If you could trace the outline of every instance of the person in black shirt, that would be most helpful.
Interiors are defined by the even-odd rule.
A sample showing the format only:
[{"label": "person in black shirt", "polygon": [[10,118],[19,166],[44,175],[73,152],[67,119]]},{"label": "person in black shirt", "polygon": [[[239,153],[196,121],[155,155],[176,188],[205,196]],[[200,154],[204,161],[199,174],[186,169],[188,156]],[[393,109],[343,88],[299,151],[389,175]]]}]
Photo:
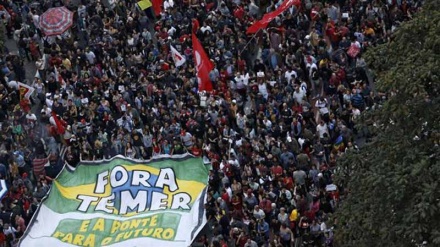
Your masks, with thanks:
[{"label": "person in black shirt", "polygon": [[185,150],[182,144],[179,139],[174,139],[173,141],[172,154],[174,155],[181,154],[185,153]]},{"label": "person in black shirt", "polygon": [[56,81],[54,76],[51,76],[47,82],[46,81],[47,86],[47,90],[49,93],[54,94],[58,89],[58,83]]}]

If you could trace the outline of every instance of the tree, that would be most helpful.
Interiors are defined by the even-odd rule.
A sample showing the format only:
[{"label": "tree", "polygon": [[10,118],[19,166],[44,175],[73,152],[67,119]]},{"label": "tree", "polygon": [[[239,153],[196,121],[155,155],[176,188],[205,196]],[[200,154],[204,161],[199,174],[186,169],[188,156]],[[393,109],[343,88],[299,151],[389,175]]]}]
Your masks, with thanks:
[{"label": "tree", "polygon": [[437,0],[426,0],[422,10],[411,20],[403,24],[394,34],[390,42],[370,49],[365,55],[366,61],[377,76],[376,86],[380,92],[392,92],[382,106],[367,111],[363,114],[361,122],[356,128],[369,128],[375,131],[373,141],[359,151],[346,154],[341,158],[340,169],[336,175],[336,180],[347,189],[347,196],[334,216],[338,219],[336,238],[337,246],[416,246],[426,241],[428,246],[440,246],[440,228],[438,224],[440,217],[440,136],[439,132],[440,118],[440,84],[439,80],[440,70],[440,36],[438,26],[440,22],[440,13]]}]

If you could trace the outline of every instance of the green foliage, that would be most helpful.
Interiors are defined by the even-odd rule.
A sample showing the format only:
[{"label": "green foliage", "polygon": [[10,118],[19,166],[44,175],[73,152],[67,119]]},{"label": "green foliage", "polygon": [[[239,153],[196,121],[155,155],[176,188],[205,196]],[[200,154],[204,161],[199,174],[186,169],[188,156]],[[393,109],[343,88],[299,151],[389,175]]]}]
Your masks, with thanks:
[{"label": "green foliage", "polygon": [[338,219],[338,229],[336,235],[337,246],[400,246],[414,246],[427,240],[429,246],[440,246],[440,229],[437,224],[440,217],[440,153],[439,140],[440,112],[440,36],[439,32],[440,14],[437,0],[427,0],[423,9],[414,19],[402,25],[394,35],[392,42],[370,49],[365,56],[370,66],[378,76],[377,89],[382,92],[395,92],[382,107],[363,115],[362,124],[375,122],[375,140],[356,153],[350,153],[341,158],[341,169],[335,178],[347,188],[348,194],[335,215]]}]

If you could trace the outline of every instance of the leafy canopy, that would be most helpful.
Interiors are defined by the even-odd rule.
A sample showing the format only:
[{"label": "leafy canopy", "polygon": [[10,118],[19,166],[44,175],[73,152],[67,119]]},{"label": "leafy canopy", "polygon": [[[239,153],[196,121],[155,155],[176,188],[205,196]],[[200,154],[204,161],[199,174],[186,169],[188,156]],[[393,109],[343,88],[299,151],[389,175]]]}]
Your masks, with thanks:
[{"label": "leafy canopy", "polygon": [[374,130],[375,137],[372,142],[356,153],[348,153],[341,158],[341,169],[335,176],[347,189],[348,195],[335,215],[338,219],[338,229],[336,235],[337,246],[415,246],[425,241],[431,246],[440,246],[440,228],[438,224],[440,217],[440,157],[439,153],[440,79],[440,36],[439,32],[440,12],[437,0],[427,0],[419,14],[413,19],[403,24],[394,34],[391,42],[370,49],[365,55],[370,67],[377,75],[376,86],[380,92],[392,93],[382,107],[366,112],[360,125]]}]

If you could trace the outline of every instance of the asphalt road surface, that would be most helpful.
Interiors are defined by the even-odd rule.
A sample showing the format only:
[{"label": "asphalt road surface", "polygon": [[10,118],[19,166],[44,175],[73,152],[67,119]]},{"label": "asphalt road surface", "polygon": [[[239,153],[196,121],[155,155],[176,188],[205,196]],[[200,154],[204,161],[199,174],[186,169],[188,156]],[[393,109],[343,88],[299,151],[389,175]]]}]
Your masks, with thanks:
[{"label": "asphalt road surface", "polygon": [[[29,62],[26,58],[25,60],[25,64],[26,78],[29,82],[27,83],[32,83],[32,81],[35,75],[36,69],[35,62]],[[17,46],[15,41],[12,39],[7,39],[5,43],[5,44],[9,51],[11,54],[11,52],[17,54],[18,52]]]}]

